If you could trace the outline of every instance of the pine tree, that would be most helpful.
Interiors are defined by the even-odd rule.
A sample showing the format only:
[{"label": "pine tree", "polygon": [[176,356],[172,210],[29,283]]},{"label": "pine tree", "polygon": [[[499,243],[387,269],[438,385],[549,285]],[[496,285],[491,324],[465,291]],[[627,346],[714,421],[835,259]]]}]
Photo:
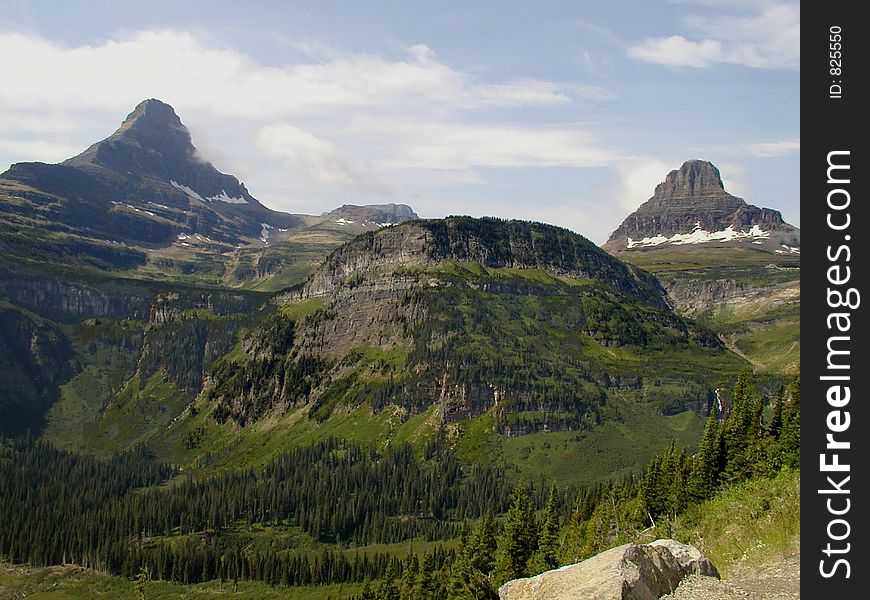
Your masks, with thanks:
[{"label": "pine tree", "polygon": [[800,378],[798,374],[788,388],[788,399],[783,409],[783,423],[779,438],[784,460],[784,464],[788,467],[798,469],[800,468]]},{"label": "pine tree", "polygon": [[496,568],[498,581],[503,582],[513,579],[527,576],[529,560],[537,549],[537,528],[533,509],[527,486],[524,482],[520,482],[514,488],[512,495],[513,501],[505,517],[504,528],[500,539],[499,548],[500,552]]},{"label": "pine tree", "polygon": [[433,553],[427,553],[423,559],[413,594],[415,600],[435,600],[437,588],[437,574],[435,570],[435,558]]},{"label": "pine tree", "polygon": [[490,575],[495,563],[494,557],[496,542],[494,531],[494,524],[490,516],[485,516],[468,539],[467,543],[461,547],[459,555],[454,564],[448,590],[448,600],[498,599],[498,595],[493,585]]},{"label": "pine tree", "polygon": [[750,474],[749,448],[751,443],[756,437],[761,425],[760,420],[759,399],[754,389],[752,372],[747,369],[740,373],[735,384],[730,411],[723,424],[722,433],[724,440],[726,462],[724,472],[724,481],[735,482],[743,479]]},{"label": "pine tree", "polygon": [[559,567],[559,543],[558,539],[559,529],[559,520],[557,502],[557,492],[555,486],[551,492],[541,519],[540,532],[535,560],[534,571],[538,573]]},{"label": "pine tree", "polygon": [[470,563],[472,567],[484,575],[489,576],[494,568],[497,543],[495,532],[495,523],[491,516],[487,513],[482,519],[475,530],[469,541],[469,547],[471,550],[470,559]]},{"label": "pine tree", "polygon": [[768,434],[775,439],[778,439],[783,423],[783,413],[785,401],[785,386],[780,386],[771,407],[772,414],[770,423],[768,427]]},{"label": "pine tree", "polygon": [[720,473],[721,456],[720,437],[720,425],[718,419],[712,414],[707,419],[698,450],[692,461],[691,473],[688,482],[688,492],[690,499],[694,502],[699,502],[711,498],[717,486]]},{"label": "pine tree", "polygon": [[400,593],[395,581],[396,576],[392,559],[390,560],[381,582],[376,596],[376,600],[401,600]]}]

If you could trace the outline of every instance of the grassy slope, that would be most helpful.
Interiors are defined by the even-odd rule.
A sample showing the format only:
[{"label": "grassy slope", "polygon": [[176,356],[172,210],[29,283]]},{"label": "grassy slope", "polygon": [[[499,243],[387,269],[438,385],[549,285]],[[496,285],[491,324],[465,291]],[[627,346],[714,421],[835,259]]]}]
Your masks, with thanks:
[{"label": "grassy slope", "polygon": [[[32,569],[0,563],[0,598],[25,598],[37,600],[129,600],[136,597],[136,584],[132,581],[73,566]],[[228,596],[240,600],[274,600],[292,598],[303,598],[313,600],[339,599],[348,597],[359,591],[363,586],[356,584],[329,585],[309,587],[273,588],[260,582],[239,582],[236,587],[231,581],[222,584],[218,581],[189,585],[159,581],[151,581],[146,584],[146,599],[156,600],[184,598],[190,600],[204,600],[218,596]]]},{"label": "grassy slope", "polygon": [[[673,538],[694,544],[708,556],[726,578],[750,565],[769,563],[786,556],[800,553],[800,471],[787,471],[772,479],[757,479],[744,482],[721,492],[713,499],[690,510],[678,519],[673,528]],[[655,537],[663,537],[662,532],[654,531]]]},{"label": "grassy slope", "polygon": [[[730,348],[751,362],[759,373],[771,375],[792,374],[798,371],[800,360],[800,300],[798,287],[796,296],[787,298],[763,298],[741,305],[721,305],[692,316],[720,334]],[[654,273],[662,279],[686,279],[702,281],[732,279],[750,288],[779,286],[780,294],[791,294],[792,284],[800,282],[800,257],[792,255],[775,255],[751,249],[725,248],[704,248],[703,251],[689,252],[684,249],[661,249],[650,251],[618,253],[620,258]]]}]

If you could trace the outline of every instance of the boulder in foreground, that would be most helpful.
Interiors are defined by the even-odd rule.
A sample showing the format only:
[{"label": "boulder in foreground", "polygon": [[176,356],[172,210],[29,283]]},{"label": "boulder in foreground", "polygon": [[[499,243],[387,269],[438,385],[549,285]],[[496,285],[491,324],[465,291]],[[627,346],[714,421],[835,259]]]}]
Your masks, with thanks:
[{"label": "boulder in foreground", "polygon": [[646,545],[627,544],[611,549],[579,563],[543,573],[535,577],[514,580],[506,583],[499,589],[500,600],[655,600],[673,591],[685,577],[691,574],[719,577],[716,567],[697,548],[669,539],[661,539]]}]

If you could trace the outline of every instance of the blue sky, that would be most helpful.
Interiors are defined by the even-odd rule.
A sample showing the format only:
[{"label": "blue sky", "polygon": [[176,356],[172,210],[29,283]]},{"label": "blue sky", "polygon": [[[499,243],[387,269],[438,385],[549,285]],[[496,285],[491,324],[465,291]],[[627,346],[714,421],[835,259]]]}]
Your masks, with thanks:
[{"label": "blue sky", "polygon": [[0,169],[20,160],[61,161],[111,133],[140,100],[154,96],[172,104],[191,131],[202,156],[245,182],[252,194],[274,209],[317,214],[343,203],[405,202],[423,216],[465,214],[534,219],[569,227],[601,243],[623,218],[651,195],[655,185],[686,159],[704,158],[719,166],[728,190],[754,204],[780,209],[787,220],[799,226],[799,3],[779,1],[718,0],[575,2],[325,2],[29,2],[4,0],[0,20],[0,56],[8,85],[0,87]]}]

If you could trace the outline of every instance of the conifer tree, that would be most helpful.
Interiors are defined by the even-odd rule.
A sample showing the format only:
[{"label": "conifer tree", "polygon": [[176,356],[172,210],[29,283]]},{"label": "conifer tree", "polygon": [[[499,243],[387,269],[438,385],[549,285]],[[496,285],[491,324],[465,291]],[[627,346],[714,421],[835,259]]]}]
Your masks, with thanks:
[{"label": "conifer tree", "polygon": [[787,467],[799,469],[800,465],[800,376],[798,375],[789,386],[787,391],[788,399],[783,408],[783,423],[779,438],[783,454],[784,463]]},{"label": "conifer tree", "polygon": [[513,501],[505,517],[504,528],[500,539],[499,548],[500,552],[496,568],[498,581],[503,582],[528,575],[529,560],[537,549],[537,529],[534,512],[526,483],[520,482],[514,488],[512,495]]},{"label": "conifer tree", "polygon": [[711,498],[717,486],[720,472],[721,454],[719,421],[712,413],[708,418],[699,445],[698,450],[692,461],[691,473],[688,482],[688,492],[690,499],[694,502],[699,502]]},{"label": "conifer tree", "polygon": [[396,576],[392,560],[391,560],[383,577],[376,596],[376,600],[401,600],[400,593],[395,581]]},{"label": "conifer tree", "polygon": [[558,540],[559,528],[559,518],[557,510],[557,492],[555,486],[551,492],[541,519],[540,532],[534,570],[540,572],[553,569],[559,566],[559,544]]},{"label": "conifer tree", "polygon": [[771,420],[768,429],[768,434],[775,439],[779,439],[779,435],[783,424],[783,414],[785,399],[785,386],[780,386],[771,407]]},{"label": "conifer tree", "polygon": [[414,600],[435,600],[437,588],[437,575],[435,569],[435,559],[433,553],[427,553],[423,559],[417,579],[413,594]]}]

